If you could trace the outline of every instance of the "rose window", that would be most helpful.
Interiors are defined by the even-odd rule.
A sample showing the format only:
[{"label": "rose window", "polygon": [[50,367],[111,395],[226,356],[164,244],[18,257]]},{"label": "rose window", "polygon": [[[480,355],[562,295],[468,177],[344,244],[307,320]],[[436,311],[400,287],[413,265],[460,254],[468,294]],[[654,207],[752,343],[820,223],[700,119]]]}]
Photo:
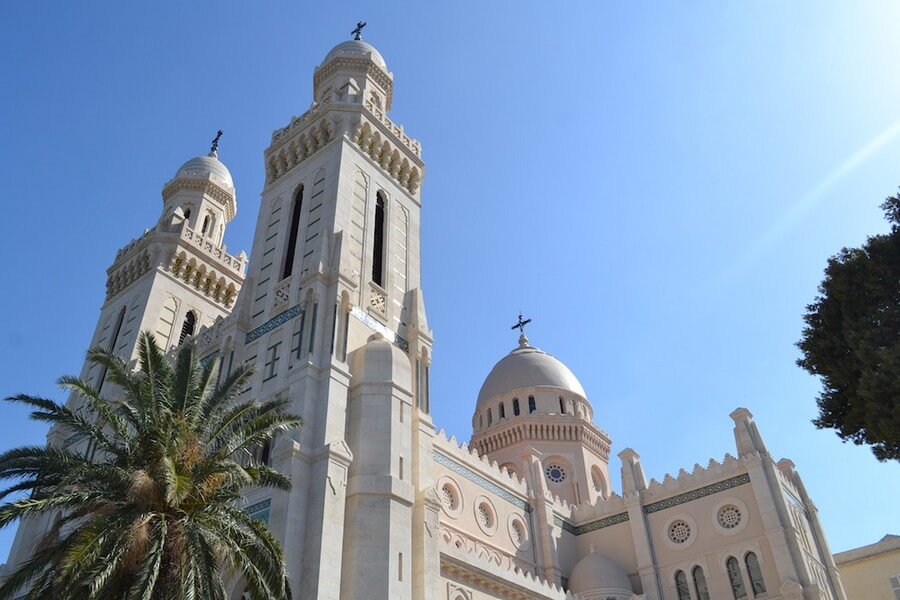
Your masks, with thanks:
[{"label": "rose window", "polygon": [[739,508],[733,505],[726,505],[721,508],[718,513],[717,518],[719,525],[726,529],[732,529],[738,526],[741,522],[742,516]]},{"label": "rose window", "polygon": [[564,468],[556,464],[552,464],[546,468],[546,473],[547,477],[551,482],[556,483],[560,483],[566,479],[566,472]]},{"label": "rose window", "polygon": [[683,520],[676,520],[669,525],[668,532],[669,539],[674,543],[679,544],[683,544],[690,538],[691,532],[690,524]]}]

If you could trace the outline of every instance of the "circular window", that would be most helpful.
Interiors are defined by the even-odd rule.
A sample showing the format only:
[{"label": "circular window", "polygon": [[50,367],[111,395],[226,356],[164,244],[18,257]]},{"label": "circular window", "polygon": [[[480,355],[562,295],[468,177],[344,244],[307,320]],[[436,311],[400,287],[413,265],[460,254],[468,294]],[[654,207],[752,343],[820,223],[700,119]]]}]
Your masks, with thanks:
[{"label": "circular window", "polygon": [[546,473],[547,477],[551,482],[556,483],[560,483],[566,479],[566,472],[564,468],[556,464],[550,464],[546,469]]},{"label": "circular window", "polygon": [[691,532],[691,526],[685,521],[680,519],[672,522],[668,528],[668,536],[671,541],[676,544],[683,544],[690,538]]},{"label": "circular window", "polygon": [[524,539],[524,532],[521,523],[518,521],[513,521],[510,527],[510,532],[512,540],[516,546],[520,546]]},{"label": "circular window", "polygon": [[488,529],[493,528],[493,515],[489,507],[485,502],[478,505],[477,512],[477,518],[479,523],[483,528]]},{"label": "circular window", "polygon": [[457,509],[459,502],[455,491],[449,483],[445,483],[441,489],[441,498],[443,503],[446,508],[452,511]]},{"label": "circular window", "polygon": [[717,515],[717,519],[720,526],[726,529],[733,529],[739,526],[742,519],[742,515],[740,509],[731,503],[720,508]]}]

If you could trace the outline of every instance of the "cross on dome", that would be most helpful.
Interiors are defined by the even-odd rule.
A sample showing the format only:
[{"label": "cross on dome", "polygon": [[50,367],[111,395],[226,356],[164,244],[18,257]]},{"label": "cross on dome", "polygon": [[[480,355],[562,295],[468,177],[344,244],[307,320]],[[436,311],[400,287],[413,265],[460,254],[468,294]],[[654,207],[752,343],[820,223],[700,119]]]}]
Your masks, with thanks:
[{"label": "cross on dome", "polygon": [[368,24],[363,21],[358,21],[356,27],[351,33],[354,37],[353,39],[356,41],[362,41],[362,29]]},{"label": "cross on dome", "polygon": [[211,147],[210,152],[208,156],[217,157],[217,152],[220,138],[223,134],[223,130],[219,129],[217,132],[217,134],[211,143]]}]

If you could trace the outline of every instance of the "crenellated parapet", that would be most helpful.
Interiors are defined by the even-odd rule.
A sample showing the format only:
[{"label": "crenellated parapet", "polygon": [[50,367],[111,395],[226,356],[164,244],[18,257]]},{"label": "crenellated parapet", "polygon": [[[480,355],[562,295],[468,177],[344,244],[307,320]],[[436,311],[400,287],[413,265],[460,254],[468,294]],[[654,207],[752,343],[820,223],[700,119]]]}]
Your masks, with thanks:
[{"label": "crenellated parapet", "polygon": [[453,436],[447,437],[445,430],[440,430],[434,437],[434,451],[444,455],[481,476],[488,478],[509,492],[519,496],[524,500],[532,496],[528,486],[526,480],[515,473],[509,471],[504,467],[500,467],[496,461],[492,461],[485,456],[479,454],[476,449],[471,449],[467,444],[460,442]]},{"label": "crenellated parapet", "polygon": [[517,567],[508,568],[497,562],[478,548],[459,545],[452,541],[441,539],[441,573],[475,587],[484,587],[505,597],[516,598],[531,598],[543,600],[576,600],[576,597],[558,585],[531,573],[523,571]]},{"label": "crenellated parapet", "polygon": [[745,473],[749,462],[759,458],[759,455],[750,454],[737,458],[727,452],[721,462],[711,458],[705,468],[696,462],[691,472],[681,468],[675,477],[667,472],[661,481],[651,478],[644,496],[649,499],[666,496],[712,483],[723,478]]}]

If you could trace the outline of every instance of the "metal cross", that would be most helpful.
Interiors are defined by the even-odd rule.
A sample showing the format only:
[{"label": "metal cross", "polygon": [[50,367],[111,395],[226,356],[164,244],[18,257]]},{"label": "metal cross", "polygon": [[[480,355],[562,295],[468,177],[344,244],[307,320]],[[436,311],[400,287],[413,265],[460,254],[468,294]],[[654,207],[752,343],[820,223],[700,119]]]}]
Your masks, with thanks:
[{"label": "metal cross", "polygon": [[521,334],[524,334],[524,329],[526,325],[530,323],[533,319],[524,319],[521,311],[518,316],[518,322],[510,328],[513,329],[519,329]]},{"label": "metal cross", "polygon": [[358,22],[356,27],[351,33],[354,37],[353,39],[358,41],[362,40],[361,33],[362,35],[362,30],[368,23],[361,21]]},{"label": "metal cross", "polygon": [[224,131],[218,130],[216,135],[211,144],[211,148],[210,152],[213,154],[217,153],[219,142],[219,140]]}]

